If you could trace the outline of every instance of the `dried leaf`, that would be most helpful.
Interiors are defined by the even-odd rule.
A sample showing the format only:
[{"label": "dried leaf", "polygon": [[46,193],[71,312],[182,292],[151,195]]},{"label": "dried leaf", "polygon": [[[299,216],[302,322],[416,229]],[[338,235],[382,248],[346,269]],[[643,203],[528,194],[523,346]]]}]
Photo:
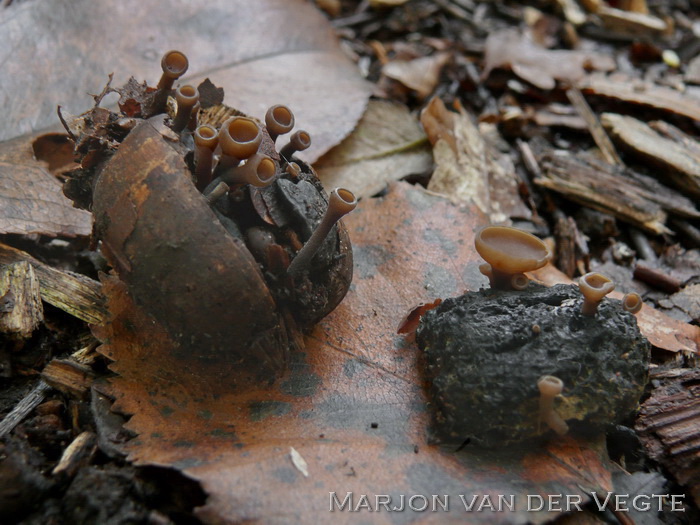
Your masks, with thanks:
[{"label": "dried leaf", "polygon": [[123,85],[131,75],[154,85],[160,75],[160,59],[163,52],[175,48],[187,54],[191,67],[183,81],[196,84],[209,75],[226,91],[228,105],[260,118],[270,105],[285,103],[295,111],[298,126],[312,133],[313,145],[302,156],[310,162],[344,138],[352,129],[364,110],[370,89],[341,52],[328,22],[323,15],[305,0],[211,0],[173,3],[169,1],[103,3],[86,0],[64,0],[50,3],[30,0],[14,3],[3,9],[4,22],[0,27],[0,62],[4,64],[4,73],[0,79],[0,98],[12,101],[0,126],[1,140],[57,124],[55,109],[59,103],[73,113],[80,113],[93,105],[86,92],[98,93],[103,87],[110,72],[115,72],[113,85]]},{"label": "dried leaf", "polygon": [[389,182],[400,179],[408,175],[426,173],[432,169],[433,159],[427,139],[417,120],[404,105],[385,101],[369,101],[367,110],[350,136],[320,159],[314,166],[326,188],[345,187],[354,192],[357,197],[368,197],[381,191]]},{"label": "dried leaf", "polygon": [[[683,351],[687,352],[698,353],[700,342],[700,327],[680,322],[645,304],[640,312],[636,314],[638,324],[641,332],[656,347],[673,352]],[[549,287],[558,284],[572,284],[574,282],[550,263],[542,268],[529,274]],[[624,294],[614,290],[608,297],[621,300]]]},{"label": "dried leaf", "polygon": [[601,71],[610,71],[615,69],[615,62],[610,56],[582,51],[556,50],[548,50],[536,44],[517,30],[511,29],[506,29],[493,32],[486,39],[485,58],[483,77],[487,77],[493,69],[501,67],[510,67],[514,73],[523,79],[542,89],[551,89],[555,87],[557,80],[573,83],[585,76],[586,69],[595,69]]},{"label": "dried leaf", "polygon": [[440,99],[434,98],[421,113],[421,121],[432,144],[436,167],[428,186],[428,190],[445,195],[455,202],[472,203],[489,216],[492,223],[508,222],[510,216],[529,217],[529,212],[520,199],[517,178],[513,164],[507,156],[500,154],[486,142],[479,130],[472,122],[472,118],[461,105],[457,108],[459,113],[448,111]]},{"label": "dried leaf", "polygon": [[[60,155],[50,155],[46,150],[46,144],[52,140],[42,140],[42,137],[23,137],[0,144],[0,233],[28,234],[33,233],[52,236],[63,236],[90,235],[92,220],[88,212],[73,208],[72,203],[61,193],[61,183],[47,170],[61,167]],[[37,160],[43,153],[47,161]],[[49,134],[48,137],[55,138],[56,134]],[[44,146],[37,150],[36,144]],[[59,135],[65,139],[66,135]]]},{"label": "dried leaf", "polygon": [[428,97],[434,90],[438,83],[441,71],[444,66],[450,59],[450,54],[446,52],[441,52],[430,56],[422,57],[411,60],[393,60],[383,65],[382,69],[382,73],[386,76],[400,82],[405,86],[417,92],[419,98],[423,99]]},{"label": "dried leaf", "polygon": [[[585,491],[612,489],[603,439],[587,441],[569,437],[528,449],[480,450],[467,447],[457,453],[428,442],[430,420],[418,348],[395,335],[396,322],[413,305],[435,295],[450,296],[483,283],[472,246],[474,230],[487,222],[478,210],[456,208],[443,199],[403,184],[392,185],[385,197],[363,200],[347,222],[355,247],[356,279],[346,300],[309,335],[305,355],[296,355],[288,375],[271,387],[256,386],[238,393],[229,391],[225,371],[201,380],[179,357],[168,354],[167,338],[129,299],[117,281],[106,282],[114,319],[99,335],[110,340],[100,350],[116,361],[111,367],[119,374],[109,387],[117,410],[133,415],[127,426],[139,436],[126,445],[130,459],[138,463],[170,466],[201,482],[209,497],[196,514],[205,523],[256,521],[268,523],[314,522],[328,510],[331,492],[343,501],[349,491],[355,493],[354,507],[360,494],[434,494],[449,494],[452,515],[465,516],[459,494],[514,495],[514,510],[498,516],[503,523],[542,522],[552,518],[547,512],[526,512],[525,494],[559,493],[585,495]],[[290,446],[308,463],[309,479],[290,458]],[[488,512],[470,512],[470,522],[490,523],[494,516]]]}]

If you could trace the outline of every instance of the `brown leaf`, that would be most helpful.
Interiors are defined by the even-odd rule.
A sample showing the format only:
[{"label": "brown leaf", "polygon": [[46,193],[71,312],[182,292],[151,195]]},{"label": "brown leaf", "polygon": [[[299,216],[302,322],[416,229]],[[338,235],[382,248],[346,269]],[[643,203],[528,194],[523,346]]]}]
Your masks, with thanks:
[{"label": "brown leaf", "polygon": [[519,77],[542,89],[551,89],[555,87],[557,80],[573,83],[585,76],[586,68],[590,68],[602,71],[610,71],[615,69],[615,62],[610,56],[590,52],[563,50],[549,50],[536,44],[526,36],[520,34],[519,30],[506,29],[493,32],[486,39],[485,58],[483,77],[487,77],[493,69],[508,66]]},{"label": "brown leaf", "polygon": [[393,60],[383,65],[382,69],[382,73],[386,76],[400,82],[405,86],[417,92],[419,98],[423,99],[429,96],[434,90],[439,80],[442,69],[450,58],[450,54],[446,52],[441,52],[430,56],[422,57],[411,60]]},{"label": "brown leaf", "polygon": [[99,93],[111,72],[115,73],[113,85],[123,85],[131,75],[154,85],[160,75],[160,57],[168,49],[178,49],[187,54],[191,68],[182,80],[196,85],[207,76],[226,90],[227,104],[260,119],[270,105],[284,103],[294,110],[298,126],[312,133],[313,145],[301,156],[311,162],[350,132],[364,110],[370,89],[340,51],[328,21],[305,0],[216,0],[173,3],[169,1],[103,3],[86,0],[64,0],[51,3],[30,0],[25,2],[15,2],[3,10],[4,22],[0,27],[0,61],[4,66],[0,84],[0,98],[7,100],[5,117],[0,125],[1,140],[57,124],[55,109],[59,103],[76,115],[90,108],[93,102],[85,92]]},{"label": "brown leaf", "polygon": [[[640,312],[636,314],[638,324],[641,332],[654,346],[673,352],[682,351],[697,353],[700,342],[700,327],[681,322],[666,315],[650,306],[645,304]],[[573,281],[550,263],[542,268],[529,274],[549,287],[556,284],[573,284]],[[608,297],[621,300],[624,294],[614,290]]]},{"label": "brown leaf", "polygon": [[353,191],[358,198],[371,196],[382,190],[388,182],[398,180],[408,175],[428,172],[432,169],[433,157],[426,136],[417,120],[403,105],[381,100],[374,100],[369,102],[367,110],[352,133],[340,144],[323,156],[314,166],[325,187],[331,189],[338,186],[345,187]]},{"label": "brown leaf", "polygon": [[[457,452],[429,443],[430,419],[418,348],[395,335],[396,324],[409,308],[436,295],[449,296],[483,284],[473,248],[473,231],[487,222],[477,210],[455,207],[445,200],[404,184],[395,184],[383,198],[363,200],[346,222],[355,246],[356,279],[345,301],[308,336],[306,354],[296,355],[287,375],[269,388],[257,385],[232,393],[226,379],[228,370],[204,370],[170,354],[166,334],[132,304],[120,283],[112,280],[106,283],[114,320],[97,333],[110,342],[100,350],[114,360],[113,370],[119,374],[109,387],[119,410],[133,415],[127,426],[139,435],[127,445],[130,459],[140,464],[170,466],[201,482],[209,498],[197,515],[206,523],[256,521],[268,523],[315,522],[328,511],[330,493],[337,493],[340,502],[353,491],[356,505],[361,494],[449,494],[452,516],[466,519],[459,495],[514,495],[516,508],[499,516],[503,523],[542,522],[552,517],[546,513],[527,513],[525,494],[565,493],[585,496],[583,490],[609,490],[610,478],[602,440],[585,441],[569,437],[527,450],[479,450],[467,447]],[[490,523],[494,517],[490,512],[470,512],[468,522]],[[349,516],[338,511],[341,521]]]},{"label": "brown leaf", "polygon": [[[66,135],[49,134],[42,137],[23,137],[0,144],[0,233],[28,234],[35,233],[52,236],[63,236],[90,235],[92,219],[88,212],[74,208],[71,202],[61,193],[61,183],[47,170],[60,168],[66,158],[48,145],[59,141],[58,137],[65,141]],[[46,159],[37,161],[37,157]]]},{"label": "brown leaf", "polygon": [[519,197],[517,177],[513,163],[507,155],[502,155],[487,142],[477,126],[472,122],[472,118],[460,104],[457,108],[459,113],[448,111],[440,99],[434,98],[421,113],[421,121],[432,144],[436,167],[428,186],[428,190],[445,195],[455,202],[472,203],[489,216],[492,223],[503,223],[513,216],[529,218],[530,214]]}]

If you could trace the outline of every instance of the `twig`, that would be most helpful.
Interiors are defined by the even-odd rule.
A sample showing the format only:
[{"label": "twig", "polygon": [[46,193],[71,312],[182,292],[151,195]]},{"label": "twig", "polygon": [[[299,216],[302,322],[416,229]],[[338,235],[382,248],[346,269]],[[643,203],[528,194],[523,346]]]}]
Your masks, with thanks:
[{"label": "twig", "polygon": [[60,121],[69,136],[73,142],[77,142],[77,139],[70,129],[65,120],[61,111],[63,106],[59,105],[57,107],[57,114]]},{"label": "twig", "polygon": [[593,111],[578,88],[574,87],[570,87],[567,91],[567,97],[579,114],[586,122],[590,133],[603,154],[607,162],[612,165],[622,165],[622,162],[613,144]]},{"label": "twig", "polygon": [[5,417],[0,423],[0,438],[2,438],[11,432],[35,407],[42,403],[47,393],[52,388],[41,379],[31,392],[24,397]]},{"label": "twig", "polygon": [[648,239],[644,233],[635,228],[630,228],[630,236],[641,259],[643,259],[652,262],[656,262],[657,258],[656,254]]},{"label": "twig", "polygon": [[681,282],[677,279],[669,275],[658,269],[650,267],[640,261],[635,267],[633,275],[635,279],[642,281],[660,290],[670,293],[675,293],[679,291],[681,287]]}]

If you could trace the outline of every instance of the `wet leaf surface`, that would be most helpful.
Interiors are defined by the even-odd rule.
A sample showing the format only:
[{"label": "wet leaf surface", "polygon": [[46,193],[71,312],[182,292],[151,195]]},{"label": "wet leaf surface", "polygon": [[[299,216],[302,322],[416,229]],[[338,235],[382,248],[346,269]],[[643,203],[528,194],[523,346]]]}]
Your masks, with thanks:
[{"label": "wet leaf surface", "polygon": [[147,78],[154,85],[160,74],[160,57],[168,49],[179,49],[189,56],[190,69],[182,80],[196,85],[208,75],[226,90],[228,105],[261,118],[269,106],[283,102],[294,110],[298,125],[312,133],[313,145],[302,157],[311,161],[344,138],[352,129],[364,110],[369,92],[368,86],[341,53],[327,20],[305,0],[216,1],[172,2],[137,2],[101,3],[84,0],[47,3],[29,0],[12,4],[2,10],[4,22],[0,27],[0,60],[4,68],[0,83],[0,99],[7,101],[5,117],[0,125],[0,141],[58,124],[55,107],[60,104],[70,113],[81,113],[92,106],[91,93],[100,93],[109,73],[114,72],[113,86],[123,85],[132,74],[139,82]]},{"label": "wet leaf surface", "polygon": [[[346,223],[354,244],[356,277],[348,297],[308,336],[306,353],[294,356],[288,374],[269,388],[257,385],[236,393],[229,393],[225,369],[208,370],[194,361],[177,360],[168,353],[170,343],[162,330],[133,305],[116,279],[105,282],[115,320],[97,334],[108,342],[101,350],[115,361],[111,367],[119,374],[106,388],[116,399],[115,409],[133,415],[127,426],[139,435],[125,447],[136,464],[170,465],[201,483],[209,498],[197,515],[207,523],[259,520],[269,523],[310,522],[324,518],[329,508],[330,492],[337,492],[341,502],[347,494],[449,494],[453,516],[472,522],[493,522],[492,512],[465,512],[459,495],[497,498],[497,494],[513,494],[516,510],[498,516],[508,523],[543,522],[553,516],[543,512],[526,512],[525,494],[574,494],[611,489],[610,471],[601,441],[569,437],[525,449],[487,450],[465,447],[459,452],[430,443],[430,411],[424,387],[421,358],[415,345],[394,334],[398,323],[415,304],[483,285],[472,246],[474,230],[485,224],[485,217],[474,208],[457,208],[443,199],[399,183],[383,197],[363,201]],[[340,522],[355,517],[345,512],[335,515]],[[379,519],[391,522],[388,512]]]},{"label": "wet leaf surface", "polygon": [[[42,138],[23,137],[0,144],[0,233],[28,234],[33,233],[54,236],[63,236],[90,235],[92,219],[88,212],[74,208],[71,202],[61,193],[61,184],[48,170],[61,168],[65,157],[55,152],[57,147],[60,151],[60,142],[65,139],[65,135],[49,134]],[[53,143],[56,148],[51,148],[49,143]]]}]

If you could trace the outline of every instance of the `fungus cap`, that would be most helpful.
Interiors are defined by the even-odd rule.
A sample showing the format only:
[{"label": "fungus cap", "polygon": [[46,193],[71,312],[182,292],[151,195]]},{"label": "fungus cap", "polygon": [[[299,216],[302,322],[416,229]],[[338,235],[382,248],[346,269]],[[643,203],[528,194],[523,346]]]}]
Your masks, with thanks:
[{"label": "fungus cap", "polygon": [[591,272],[579,278],[579,287],[581,292],[586,300],[594,302],[599,302],[609,293],[613,291],[615,287],[614,283],[609,278],[599,273]]},{"label": "fungus cap", "polygon": [[178,112],[183,108],[193,108],[195,104],[199,101],[199,91],[192,85],[187,84],[179,87],[176,91],[175,96],[178,106]]},{"label": "fungus cap", "polygon": [[172,79],[176,79],[181,77],[187,71],[189,66],[187,57],[181,52],[176,50],[172,50],[165,53],[161,61],[161,65],[164,75]]},{"label": "fungus cap", "polygon": [[625,294],[622,300],[622,305],[624,310],[633,314],[635,314],[640,311],[643,305],[642,299],[640,295],[634,292],[629,293]]},{"label": "fungus cap", "polygon": [[197,146],[208,148],[212,150],[215,149],[218,144],[218,130],[212,126],[207,124],[198,126],[194,134],[194,141]]},{"label": "fungus cap", "polygon": [[554,397],[560,394],[563,390],[564,384],[562,380],[557,377],[549,375],[545,375],[538,380],[537,385],[541,395],[545,397]]},{"label": "fungus cap", "polygon": [[243,160],[250,157],[257,152],[262,140],[262,132],[260,127],[254,120],[244,117],[233,117],[223,124],[219,133],[219,141],[223,154]]},{"label": "fungus cap", "polygon": [[485,260],[496,270],[506,273],[520,273],[535,270],[544,266],[550,258],[550,253],[543,241],[533,235],[515,228],[502,226],[490,226],[480,230],[475,239],[475,247],[480,256]]}]

